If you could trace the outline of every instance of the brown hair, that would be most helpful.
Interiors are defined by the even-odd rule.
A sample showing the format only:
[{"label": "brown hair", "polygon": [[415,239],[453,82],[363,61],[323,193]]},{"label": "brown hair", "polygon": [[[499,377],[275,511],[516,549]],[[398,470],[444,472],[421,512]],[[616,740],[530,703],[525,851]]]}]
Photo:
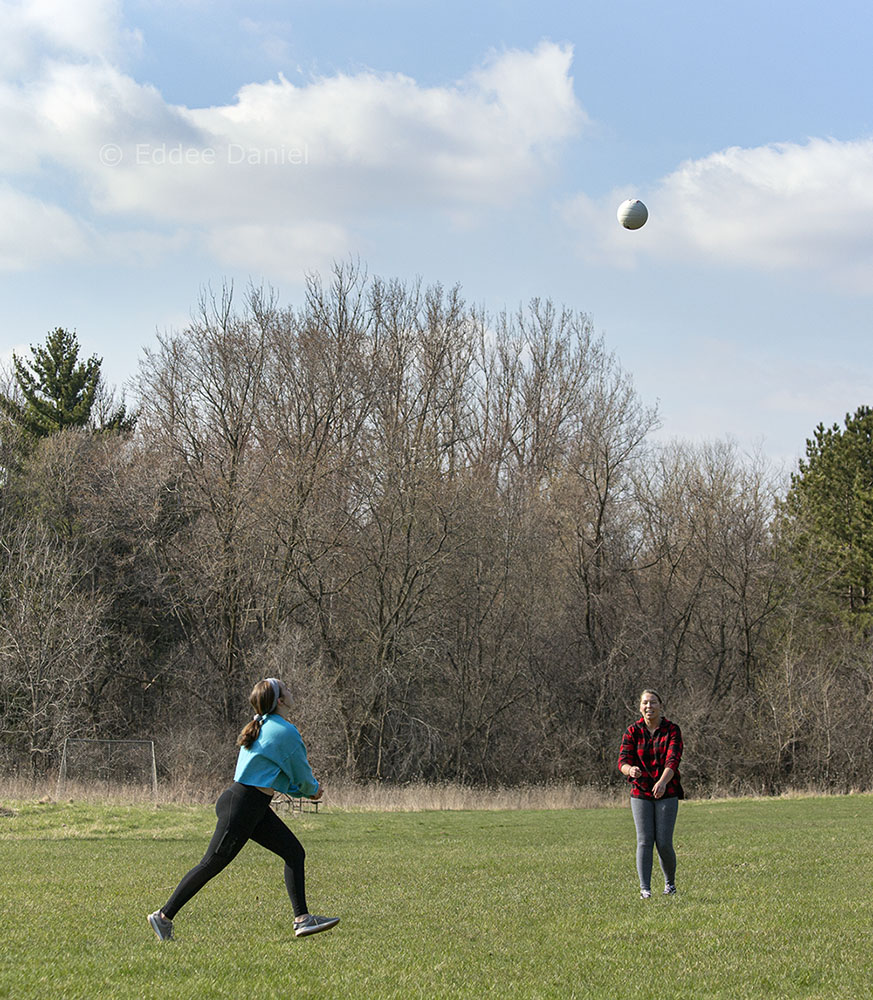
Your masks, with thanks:
[{"label": "brown hair", "polygon": [[[270,678],[257,682],[252,690],[249,700],[257,715],[264,718],[275,709],[278,700],[273,681],[279,685],[280,697],[284,686],[274,678]],[[260,734],[263,718],[255,718],[244,727],[237,738],[237,746],[250,748]]]},{"label": "brown hair", "polygon": [[664,703],[663,699],[657,690],[651,688],[647,688],[642,691],[640,695],[639,702],[641,703],[644,695],[648,694],[653,695],[657,698],[662,707]]}]

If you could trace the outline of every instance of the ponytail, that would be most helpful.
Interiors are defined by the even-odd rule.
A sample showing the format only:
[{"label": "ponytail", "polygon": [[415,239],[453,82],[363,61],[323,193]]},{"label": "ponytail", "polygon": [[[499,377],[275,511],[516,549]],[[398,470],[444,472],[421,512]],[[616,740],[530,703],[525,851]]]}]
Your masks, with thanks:
[{"label": "ponytail", "polygon": [[252,690],[249,701],[256,713],[253,719],[242,730],[237,739],[237,746],[250,748],[260,735],[262,724],[276,708],[281,694],[281,682],[275,678],[269,678],[257,683]]},{"label": "ponytail", "polygon": [[237,746],[246,748],[250,748],[260,734],[262,723],[262,716],[257,716],[244,727],[237,738]]}]

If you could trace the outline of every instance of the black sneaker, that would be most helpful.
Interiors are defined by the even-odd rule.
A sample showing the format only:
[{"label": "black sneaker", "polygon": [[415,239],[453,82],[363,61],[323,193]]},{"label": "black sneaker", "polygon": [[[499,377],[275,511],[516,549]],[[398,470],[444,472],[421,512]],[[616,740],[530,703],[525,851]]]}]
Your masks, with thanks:
[{"label": "black sneaker", "polygon": [[663,895],[667,896],[676,895],[677,891],[675,884],[671,883],[667,883],[664,890]]}]

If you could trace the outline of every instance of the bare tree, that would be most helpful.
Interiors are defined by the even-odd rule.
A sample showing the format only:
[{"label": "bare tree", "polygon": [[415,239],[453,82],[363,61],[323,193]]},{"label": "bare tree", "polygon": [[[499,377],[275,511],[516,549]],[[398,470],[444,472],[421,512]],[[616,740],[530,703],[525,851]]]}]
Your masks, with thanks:
[{"label": "bare tree", "polygon": [[[319,727],[325,760],[350,775],[391,779],[427,777],[495,782],[570,776],[611,780],[616,742],[642,683],[660,685],[694,748],[685,773],[716,788],[745,780],[774,788],[787,773],[802,781],[867,773],[854,763],[873,742],[870,727],[847,726],[850,706],[870,696],[869,656],[849,637],[815,630],[801,566],[781,562],[774,536],[774,502],[781,488],[764,464],[726,444],[651,446],[657,413],[643,402],[586,317],[543,300],[493,318],[465,303],[458,289],[371,278],[355,261],[336,265],[327,283],[311,274],[301,306],[281,309],[270,291],[204,293],[188,327],[162,336],[140,368],[138,427],[130,440],[63,433],[21,451],[1,428],[6,471],[0,505],[5,552],[1,585],[4,719],[29,747],[52,747],[63,728],[108,725],[97,693],[111,692],[129,726],[150,725],[183,743],[196,721],[198,742],[236,728],[241,699],[254,677],[268,671],[292,678],[302,693],[301,718]],[[70,716],[42,731],[21,712],[25,657],[42,665],[28,682],[49,711],[60,657],[77,653]]]},{"label": "bare tree", "polygon": [[272,296],[250,287],[241,313],[235,311],[233,289],[226,285],[219,295],[204,293],[191,323],[183,333],[159,336],[159,350],[145,353],[138,382],[141,433],[176,461],[179,477],[177,483],[189,525],[185,546],[179,533],[158,539],[168,572],[176,580],[174,612],[201,661],[204,691],[214,687],[223,720],[236,719],[238,692],[245,676],[244,631],[257,624],[261,598],[254,580],[258,572],[258,552],[247,544],[255,530],[251,510],[271,457],[257,448],[256,423],[264,402],[262,394],[267,335],[276,313]]},{"label": "bare tree", "polygon": [[640,609],[648,628],[642,659],[653,682],[662,684],[682,706],[690,736],[701,734],[695,764],[701,777],[728,786],[743,769],[736,732],[749,722],[756,703],[756,687],[770,651],[772,625],[781,606],[780,569],[774,555],[772,529],[777,485],[765,462],[740,456],[733,445],[724,442],[697,446],[672,444],[656,451],[640,490],[646,515],[646,570],[634,584]]},{"label": "bare tree", "polygon": [[81,583],[92,567],[80,565],[76,544],[62,543],[52,531],[35,526],[24,526],[4,536],[0,544],[0,591],[3,613],[0,617],[0,690],[2,694],[2,732],[4,742],[22,749],[34,776],[44,774],[65,737],[91,731],[94,686],[105,675],[107,638],[106,597],[83,590]]}]

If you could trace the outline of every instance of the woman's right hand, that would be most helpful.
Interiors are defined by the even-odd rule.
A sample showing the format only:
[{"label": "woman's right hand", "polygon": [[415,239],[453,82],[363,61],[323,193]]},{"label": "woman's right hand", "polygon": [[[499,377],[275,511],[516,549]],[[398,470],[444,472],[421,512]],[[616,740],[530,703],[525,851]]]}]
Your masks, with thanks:
[{"label": "woman's right hand", "polygon": [[321,784],[319,784],[319,788],[315,794],[309,797],[311,801],[317,801],[323,796],[324,786]]},{"label": "woman's right hand", "polygon": [[627,776],[633,779],[637,779],[642,776],[642,769],[635,766],[630,766],[627,772]]}]

